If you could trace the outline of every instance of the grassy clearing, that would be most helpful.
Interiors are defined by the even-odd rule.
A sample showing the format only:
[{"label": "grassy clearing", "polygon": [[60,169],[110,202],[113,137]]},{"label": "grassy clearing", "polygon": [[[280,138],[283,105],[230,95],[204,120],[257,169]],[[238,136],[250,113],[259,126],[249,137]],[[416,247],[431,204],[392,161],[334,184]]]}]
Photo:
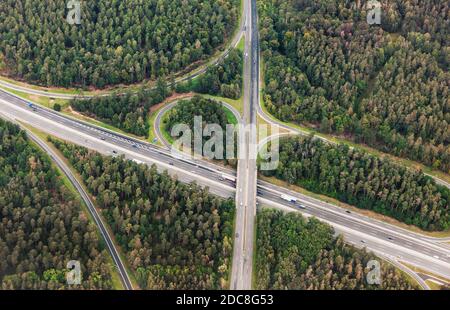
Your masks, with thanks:
[{"label": "grassy clearing", "polygon": [[6,87],[0,86],[0,88],[16,95],[26,100],[39,104],[48,108],[53,109],[54,105],[57,103],[63,108],[67,107],[69,104],[69,100],[61,99],[53,99],[49,97],[34,95],[29,94],[19,91],[12,89]]},{"label": "grassy clearing", "polygon": [[237,46],[236,47],[237,49],[243,53],[245,48],[245,36],[242,36]]},{"label": "grassy clearing", "polygon": [[431,290],[441,290],[442,286],[433,281],[429,280],[425,280],[425,283],[429,286]]},{"label": "grassy clearing", "polygon": [[226,103],[233,107],[236,111],[238,111],[240,115],[243,115],[243,97],[242,97],[238,99],[233,99],[222,97],[204,94],[198,94],[201,96],[205,98],[217,101],[221,101]]},{"label": "grassy clearing", "polygon": [[338,206],[351,211],[351,212],[358,213],[371,218],[382,221],[395,226],[417,233],[432,237],[441,238],[450,237],[450,230],[444,231],[429,232],[412,225],[408,225],[395,219],[375,212],[370,210],[364,210],[342,202],[336,199],[320,194],[314,193],[296,185],[292,185],[284,181],[278,179],[274,177],[267,177],[259,174],[258,177],[260,179],[281,187],[294,191],[319,200],[328,203]]},{"label": "grassy clearing", "polygon": [[407,263],[403,262],[400,263],[404,265],[407,267],[417,273],[430,276],[437,279],[441,280],[442,282],[450,284],[450,279],[437,275],[431,272],[427,271],[415,266],[413,266]]}]

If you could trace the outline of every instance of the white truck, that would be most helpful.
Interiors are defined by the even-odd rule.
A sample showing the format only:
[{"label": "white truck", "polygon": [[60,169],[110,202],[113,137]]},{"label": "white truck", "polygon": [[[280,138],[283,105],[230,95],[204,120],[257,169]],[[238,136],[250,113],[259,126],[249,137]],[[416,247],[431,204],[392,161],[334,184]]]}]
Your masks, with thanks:
[{"label": "white truck", "polygon": [[233,177],[231,177],[225,174],[223,174],[218,178],[221,180],[227,180],[233,182],[234,182],[237,180]]},{"label": "white truck", "polygon": [[287,195],[283,194],[281,196],[282,199],[292,203],[296,203],[297,202],[297,198]]}]

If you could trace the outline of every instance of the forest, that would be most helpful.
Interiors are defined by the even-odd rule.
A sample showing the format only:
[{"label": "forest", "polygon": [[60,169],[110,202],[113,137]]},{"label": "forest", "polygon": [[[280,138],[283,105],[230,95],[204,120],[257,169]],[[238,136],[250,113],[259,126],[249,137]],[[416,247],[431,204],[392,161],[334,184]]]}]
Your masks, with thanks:
[{"label": "forest", "polygon": [[[333,237],[334,232],[332,227],[314,218],[308,220],[297,213],[290,213],[286,214],[278,210],[264,209],[257,215],[256,264],[256,289],[297,290],[395,290],[418,289],[417,285],[411,283],[408,278],[393,267],[365,250],[361,250],[345,244],[342,236]],[[370,269],[366,267],[370,260],[376,260],[380,262],[381,268],[381,285],[367,283],[367,276]]]},{"label": "forest", "polygon": [[4,56],[9,75],[30,82],[46,86],[91,86],[99,88],[120,83],[128,84],[148,79],[155,80],[159,77],[179,72],[205,59],[226,42],[235,28],[239,15],[239,0],[222,1],[208,0],[173,0],[169,1],[153,0],[142,1],[138,0],[117,1],[103,0],[81,2],[80,24],[69,24],[66,19],[69,14],[65,0],[2,0],[0,8],[0,53]]},{"label": "forest", "polygon": [[315,128],[325,133],[333,133],[396,155],[418,161],[447,173],[450,171],[450,115],[449,96],[450,76],[448,72],[450,51],[448,31],[450,25],[448,1],[442,0],[427,1],[413,0],[381,0],[381,25],[369,25],[366,19],[366,0],[259,0],[261,48],[264,61],[265,85],[263,96],[268,111],[284,121],[291,121]]},{"label": "forest", "polygon": [[450,189],[436,184],[434,180],[419,170],[409,169],[394,163],[388,159],[381,159],[360,150],[350,148],[346,145],[331,145],[313,137],[307,138],[288,138],[280,140],[280,162],[276,170],[260,172],[267,176],[274,176],[291,184],[295,184],[317,193],[324,194],[363,209],[371,210],[394,218],[405,223],[417,226],[425,230],[434,231],[446,230],[450,228]]},{"label": "forest", "polygon": [[[95,225],[89,219],[82,207],[80,199],[74,195],[66,185],[51,161],[34,143],[30,142],[25,133],[18,126],[0,119],[0,244],[0,289],[112,289],[111,266],[107,261],[109,254],[105,249]],[[80,261],[82,276],[81,285],[71,286],[66,284],[67,263],[72,260]]]},{"label": "forest", "polygon": [[[191,147],[195,149],[194,138],[194,117],[199,116],[202,120],[202,131],[205,132],[205,126],[208,124],[218,124],[223,131],[223,154],[215,154],[214,159],[225,159],[225,162],[231,165],[236,165],[237,139],[237,133],[234,132],[234,153],[230,155],[226,153],[227,139],[227,134],[226,129],[228,124],[233,125],[234,127],[236,121],[232,115],[231,117],[231,111],[227,113],[228,110],[219,102],[209,99],[203,98],[199,96],[196,96],[189,100],[182,100],[163,117],[163,129],[170,135],[175,125],[180,124],[184,124],[188,125],[192,132],[191,136],[192,140]],[[210,139],[218,133],[214,133],[214,135],[208,136],[203,136],[202,143],[202,151],[201,155],[205,156],[204,152],[206,145]],[[213,146],[210,151],[214,152],[217,150]]]},{"label": "forest", "polygon": [[194,183],[184,184],[164,173],[158,173],[156,168],[126,160],[122,157],[107,157],[90,150],[51,138],[52,143],[62,152],[81,176],[90,194],[95,197],[96,203],[110,226],[141,288],[146,289],[228,289],[228,279],[230,271],[233,239],[234,202],[231,198],[226,200],[210,194],[207,188],[203,189]]},{"label": "forest", "polygon": [[227,57],[219,62],[218,66],[209,66],[205,74],[201,75],[195,80],[190,80],[184,83],[177,85],[176,90],[178,93],[182,93],[192,91],[199,93],[214,95],[234,99],[239,99],[241,96],[242,88],[243,58],[242,53],[236,49],[231,49]]},{"label": "forest", "polygon": [[131,91],[121,94],[116,94],[105,96],[98,96],[87,99],[76,99],[71,101],[70,106],[77,111],[111,125],[124,131],[139,136],[143,136],[147,137],[149,132],[149,126],[148,122],[149,110],[151,106],[161,103],[170,95],[170,91],[163,79],[158,79],[155,89],[147,89],[142,87],[136,92]]}]

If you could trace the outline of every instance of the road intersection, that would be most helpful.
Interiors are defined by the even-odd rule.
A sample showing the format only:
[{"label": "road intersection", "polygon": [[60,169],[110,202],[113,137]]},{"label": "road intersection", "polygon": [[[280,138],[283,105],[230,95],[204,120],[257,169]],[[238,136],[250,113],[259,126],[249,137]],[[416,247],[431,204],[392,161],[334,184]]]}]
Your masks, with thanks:
[{"label": "road intersection", "polygon": [[[259,47],[257,25],[256,0],[244,1],[244,11],[239,39],[243,32],[246,38],[244,69],[244,98],[245,108],[242,120],[247,125],[255,125],[255,131],[250,131],[240,135],[242,140],[241,147],[242,155],[239,160],[237,172],[217,166],[212,163],[201,160],[186,160],[173,157],[169,150],[68,117],[51,110],[38,106],[31,110],[26,101],[10,93],[0,91],[0,111],[9,117],[21,121],[55,136],[98,151],[107,155],[113,155],[112,150],[140,163],[156,164],[160,171],[167,170],[171,175],[175,175],[183,182],[195,181],[202,186],[209,187],[212,193],[225,197],[235,197],[237,210],[233,261],[230,285],[231,289],[251,289],[253,248],[256,207],[256,201],[263,205],[291,212],[300,212],[306,216],[313,216],[332,225],[338,233],[342,233],[347,242],[359,247],[365,247],[379,255],[395,262],[404,262],[444,277],[450,278],[450,250],[447,243],[450,238],[433,238],[403,229],[344,209],[257,179],[256,160],[256,115],[258,114],[270,123],[274,123],[273,118],[268,117],[261,109],[259,97]],[[288,194],[297,198],[306,207],[302,209],[280,198],[281,194]],[[230,179],[220,180],[223,174],[229,175]],[[287,126],[290,131],[296,133],[293,129]]]}]

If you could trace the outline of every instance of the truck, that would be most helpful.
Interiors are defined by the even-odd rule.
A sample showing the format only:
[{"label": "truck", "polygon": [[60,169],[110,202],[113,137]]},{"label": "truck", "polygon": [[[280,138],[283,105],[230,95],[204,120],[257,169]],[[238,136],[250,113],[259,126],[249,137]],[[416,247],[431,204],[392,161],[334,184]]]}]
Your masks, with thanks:
[{"label": "truck", "polygon": [[235,182],[236,181],[234,177],[231,177],[227,175],[223,174],[222,174],[220,178],[220,179],[227,180],[233,182]]},{"label": "truck", "polygon": [[34,110],[32,111],[36,111],[36,108],[33,103],[29,102],[27,102],[28,107],[32,109]]},{"label": "truck", "polygon": [[281,196],[282,199],[292,203],[296,203],[297,202],[297,198],[287,195],[283,194]]}]

